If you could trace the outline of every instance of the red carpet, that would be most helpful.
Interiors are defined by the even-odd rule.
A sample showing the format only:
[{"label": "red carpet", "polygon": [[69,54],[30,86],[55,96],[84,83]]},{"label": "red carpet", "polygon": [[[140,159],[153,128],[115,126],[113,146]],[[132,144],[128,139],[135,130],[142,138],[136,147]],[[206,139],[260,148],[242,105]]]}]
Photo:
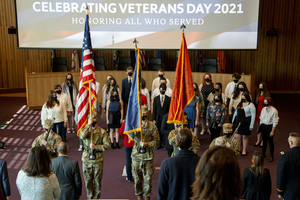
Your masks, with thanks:
[{"label": "red carpet", "polygon": [[[25,162],[32,143],[35,137],[44,132],[40,126],[40,110],[28,110],[25,98],[14,98],[2,97],[0,100],[1,109],[0,114],[0,124],[8,124],[5,128],[0,130],[0,140],[5,141],[5,149],[0,150],[0,158],[7,160],[12,195],[10,199],[17,200],[21,199],[15,183],[18,171],[22,168]],[[293,131],[300,132],[298,124],[300,109],[298,102],[300,95],[294,95],[272,95],[274,100],[275,106],[278,110],[280,119],[278,128],[280,133],[274,137],[275,149],[275,160],[271,163],[265,162],[265,167],[270,169],[272,180],[272,194],[271,199],[277,199],[276,186],[276,179],[277,159],[280,151],[289,149],[287,141],[288,134]],[[125,162],[125,151],[123,145],[123,138],[120,138],[121,149],[110,150],[104,153],[105,160],[104,163],[104,173],[102,181],[102,192],[101,197],[104,199],[135,199],[133,184],[128,182],[121,176]],[[248,155],[244,157],[238,157],[242,174],[245,167],[251,165],[251,153],[256,150],[261,151],[261,149],[253,146],[256,139],[256,133],[253,131],[249,141]],[[78,139],[75,134],[67,134],[67,142],[70,148],[69,157],[79,161],[81,168],[81,152],[77,151],[79,143]],[[161,162],[167,157],[167,152],[162,149],[158,150],[154,150],[155,154],[154,163],[155,167],[160,167]],[[198,136],[201,144],[199,156],[208,148],[210,135]],[[152,199],[157,199],[157,185],[159,169],[156,169],[153,178]],[[82,199],[86,199],[86,190],[83,186]],[[98,125],[102,127],[106,127],[103,121],[99,121]],[[267,159],[269,154],[269,147],[267,150]]]}]

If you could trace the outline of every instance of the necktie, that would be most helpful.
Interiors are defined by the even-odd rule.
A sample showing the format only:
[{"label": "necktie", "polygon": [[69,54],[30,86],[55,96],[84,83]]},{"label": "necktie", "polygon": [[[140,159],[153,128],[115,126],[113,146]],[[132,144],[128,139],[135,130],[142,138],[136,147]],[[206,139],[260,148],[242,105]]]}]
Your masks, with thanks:
[{"label": "necktie", "polygon": [[236,90],[236,86],[237,86],[235,83],[234,92]]},{"label": "necktie", "polygon": [[132,86],[131,78],[129,81],[129,86],[131,90],[131,84]]},{"label": "necktie", "polygon": [[163,107],[163,102],[164,98],[162,96],[161,101],[161,107]]}]

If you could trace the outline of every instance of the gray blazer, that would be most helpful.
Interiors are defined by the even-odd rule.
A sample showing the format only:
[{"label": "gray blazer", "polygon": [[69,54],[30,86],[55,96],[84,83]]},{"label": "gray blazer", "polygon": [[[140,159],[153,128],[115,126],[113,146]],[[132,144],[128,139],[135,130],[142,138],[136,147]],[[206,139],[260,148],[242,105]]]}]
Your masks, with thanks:
[{"label": "gray blazer", "polygon": [[52,170],[55,175],[56,175],[59,182],[61,193],[60,197],[57,199],[62,200],[78,200],[79,196],[81,196],[82,192],[82,183],[78,161],[74,160],[71,159],[66,156],[58,156],[57,158],[53,159],[52,160]]}]

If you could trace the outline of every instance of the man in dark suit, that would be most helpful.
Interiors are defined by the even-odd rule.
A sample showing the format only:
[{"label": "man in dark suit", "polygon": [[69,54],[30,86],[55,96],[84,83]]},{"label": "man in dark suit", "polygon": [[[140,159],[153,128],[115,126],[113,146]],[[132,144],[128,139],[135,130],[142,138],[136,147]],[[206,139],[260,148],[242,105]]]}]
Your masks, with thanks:
[{"label": "man in dark suit", "polygon": [[189,150],[191,146],[193,137],[192,132],[188,129],[185,128],[180,130],[176,136],[176,142],[179,148],[179,152],[173,157],[167,158],[162,162],[161,167],[159,174],[158,187],[158,200],[175,200],[190,199],[192,195],[192,190],[191,186],[195,180],[195,170],[200,157],[196,155],[193,151]]},{"label": "man in dark suit", "polygon": [[300,135],[297,133],[290,133],[288,140],[289,145],[291,149],[287,151],[283,152],[284,151],[280,152],[280,154],[278,159],[277,174],[277,188],[278,198],[282,198],[286,200],[300,200],[300,183],[299,179],[300,175]]},{"label": "man in dark suit", "polygon": [[161,132],[164,138],[165,143],[163,144],[167,151],[168,157],[171,157],[173,150],[173,146],[169,144],[168,140],[168,136],[170,132],[171,131],[175,129],[174,123],[169,124],[168,122],[167,124],[168,118],[168,114],[165,114],[163,117],[161,127]]},{"label": "man in dark suit", "polygon": [[160,144],[158,148],[158,149],[162,147],[162,143],[165,144],[165,141],[163,141],[163,136],[161,132],[161,125],[163,116],[169,112],[171,98],[165,95],[166,88],[166,84],[164,83],[162,83],[159,87],[160,91],[160,95],[154,98],[153,105],[153,112],[152,119],[153,121],[156,125],[159,131],[160,139]]},{"label": "man in dark suit", "polygon": [[8,199],[9,200],[9,196],[11,195],[10,188],[10,186],[8,174],[6,161],[0,159],[0,200]]},{"label": "man in dark suit", "polygon": [[53,159],[52,160],[52,170],[55,175],[56,175],[59,182],[61,193],[60,197],[57,199],[62,200],[76,200],[80,199],[82,191],[82,182],[79,168],[78,161],[74,160],[71,159],[67,157],[69,149],[67,143],[63,142],[61,142],[58,146],[58,152],[59,156],[57,158]]},{"label": "man in dark suit", "polygon": [[127,109],[129,96],[130,94],[131,87],[132,83],[133,73],[133,69],[132,67],[128,67],[126,70],[126,72],[128,76],[127,78],[126,76],[126,78],[122,80],[122,94],[123,108],[124,116],[126,116]]}]

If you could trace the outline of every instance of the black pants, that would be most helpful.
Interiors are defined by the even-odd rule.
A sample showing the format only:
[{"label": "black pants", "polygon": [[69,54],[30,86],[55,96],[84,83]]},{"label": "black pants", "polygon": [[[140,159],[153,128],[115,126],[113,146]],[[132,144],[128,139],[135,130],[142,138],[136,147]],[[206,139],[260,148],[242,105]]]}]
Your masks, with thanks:
[{"label": "black pants", "polygon": [[270,137],[270,132],[272,131],[273,125],[268,125],[262,124],[261,123],[260,128],[262,134],[263,144],[262,153],[265,158],[265,155],[267,147],[267,143],[269,140],[270,150],[270,155],[273,156],[274,152],[274,146],[273,137],[274,136]]},{"label": "black pants", "polygon": [[215,127],[217,128],[212,128],[210,127],[211,138],[211,142],[216,138],[220,136],[221,127],[217,126]]}]

